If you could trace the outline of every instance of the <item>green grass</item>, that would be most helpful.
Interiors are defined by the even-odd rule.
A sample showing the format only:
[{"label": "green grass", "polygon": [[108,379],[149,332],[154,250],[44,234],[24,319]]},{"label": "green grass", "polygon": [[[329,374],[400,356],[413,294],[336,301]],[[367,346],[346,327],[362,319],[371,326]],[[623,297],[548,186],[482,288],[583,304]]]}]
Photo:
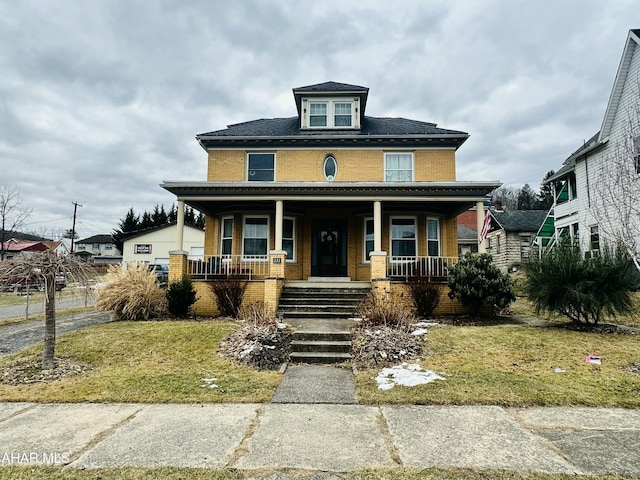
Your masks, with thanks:
[{"label": "green grass", "polygon": [[[25,480],[35,478],[45,478],[53,480],[153,480],[160,478],[167,480],[202,480],[206,479],[219,480],[241,480],[247,478],[280,478],[276,469],[261,471],[243,471],[232,469],[210,469],[169,467],[155,468],[132,468],[92,469],[84,470],[46,466],[0,466],[0,480]],[[348,474],[339,474],[345,480],[616,480],[629,479],[634,477],[614,475],[598,475],[558,474],[535,472],[522,472],[498,470],[484,470],[449,468],[431,468],[425,469],[407,468],[362,469]],[[311,472],[283,470],[288,478],[308,478]]]},{"label": "green grass", "polygon": [[[441,374],[446,380],[413,387],[396,387],[386,391],[378,389],[374,379],[378,370],[368,370],[357,375],[357,394],[360,404],[385,404],[494,405],[518,407],[576,405],[600,407],[640,408],[640,375],[622,370],[624,366],[640,361],[639,339],[637,335],[611,335],[577,332],[561,328],[513,327],[447,327],[432,328],[429,333],[424,360],[418,362],[425,368]],[[587,364],[584,359],[587,354],[601,355],[602,365]],[[553,367],[564,369],[566,373],[555,373]]]},{"label": "green grass", "polygon": [[[211,321],[197,322],[158,321],[153,322],[116,322],[80,330],[59,337],[56,346],[56,356],[90,364],[94,368],[80,375],[44,383],[13,386],[0,383],[0,397],[5,401],[56,402],[108,402],[179,403],[202,402],[216,403],[229,402],[269,402],[282,377],[277,372],[261,372],[231,363],[217,354],[218,342],[236,328],[235,323]],[[39,359],[42,351],[41,343],[0,359],[0,370],[18,362]],[[217,378],[218,389],[203,387],[203,378]]]}]

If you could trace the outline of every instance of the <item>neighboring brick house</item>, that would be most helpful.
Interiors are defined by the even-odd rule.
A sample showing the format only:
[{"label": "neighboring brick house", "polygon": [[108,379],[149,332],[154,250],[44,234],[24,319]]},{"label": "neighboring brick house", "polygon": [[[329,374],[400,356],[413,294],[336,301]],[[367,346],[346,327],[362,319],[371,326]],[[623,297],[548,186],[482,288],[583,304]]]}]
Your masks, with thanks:
[{"label": "neighboring brick house", "polygon": [[96,235],[79,240],[74,243],[73,254],[78,257],[97,263],[106,263],[113,264],[122,262],[122,256],[120,251],[116,247],[111,236],[107,234]]},{"label": "neighboring brick house", "polygon": [[516,210],[512,211],[491,211],[492,221],[491,228],[486,240],[486,251],[492,255],[494,264],[503,272],[514,271],[520,268],[522,264],[527,262],[535,253],[532,249],[532,240],[547,216],[547,210]]},{"label": "neighboring brick house", "polygon": [[[206,182],[166,181],[161,186],[178,197],[179,231],[185,203],[207,215],[203,262],[188,261],[179,232],[176,251],[171,260],[170,276],[175,279],[185,271],[195,279],[208,280],[225,271],[240,272],[252,278],[249,298],[277,306],[284,282],[299,281],[364,282],[368,285],[391,288],[419,268],[424,275],[442,276],[458,257],[456,216],[476,205],[480,224],[484,215],[483,200],[500,182],[456,182],[455,152],[470,136],[464,132],[439,128],[436,124],[402,118],[384,118],[365,115],[369,88],[333,82],[292,89],[298,116],[287,118],[262,119],[231,125],[226,129],[200,134],[196,138],[209,157]],[[206,312],[211,306],[199,305],[198,312]]]}]

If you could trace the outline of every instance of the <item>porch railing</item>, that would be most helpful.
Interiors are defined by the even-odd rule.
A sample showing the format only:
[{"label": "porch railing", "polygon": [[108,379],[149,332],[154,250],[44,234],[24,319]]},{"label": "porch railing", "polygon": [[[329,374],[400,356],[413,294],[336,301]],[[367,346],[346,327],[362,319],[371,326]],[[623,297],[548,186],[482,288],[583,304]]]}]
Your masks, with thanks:
[{"label": "porch railing", "polygon": [[221,256],[204,256],[202,260],[188,260],[187,273],[193,280],[215,280],[235,276],[239,276],[251,280],[268,276],[269,270],[268,255],[223,255]]},{"label": "porch railing", "polygon": [[420,256],[389,256],[387,259],[387,273],[390,278],[407,280],[412,277],[423,277],[432,279],[438,281],[444,281],[448,275],[450,267],[458,263],[458,257],[442,257]]}]

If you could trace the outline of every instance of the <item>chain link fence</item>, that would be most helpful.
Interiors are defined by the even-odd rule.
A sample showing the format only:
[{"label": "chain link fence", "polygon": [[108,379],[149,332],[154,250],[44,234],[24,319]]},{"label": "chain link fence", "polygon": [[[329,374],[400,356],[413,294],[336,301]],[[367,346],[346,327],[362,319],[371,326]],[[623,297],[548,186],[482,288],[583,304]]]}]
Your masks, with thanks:
[{"label": "chain link fence", "polygon": [[[34,287],[28,288],[15,288],[0,292],[0,325],[17,321],[39,320],[44,318],[45,304],[45,293]],[[57,291],[55,300],[56,316],[63,316],[67,314],[73,314],[92,309],[97,301],[93,288],[74,284],[69,284]]]}]

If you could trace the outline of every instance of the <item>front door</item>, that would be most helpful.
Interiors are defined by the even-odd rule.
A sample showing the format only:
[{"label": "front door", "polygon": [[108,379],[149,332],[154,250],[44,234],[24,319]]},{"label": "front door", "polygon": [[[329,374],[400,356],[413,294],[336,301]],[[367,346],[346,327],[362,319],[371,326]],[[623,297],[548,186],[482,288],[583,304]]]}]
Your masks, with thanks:
[{"label": "front door", "polygon": [[347,275],[347,241],[346,237],[347,225],[346,220],[338,219],[315,219],[312,224],[312,266],[311,270],[312,276],[336,277]]}]

